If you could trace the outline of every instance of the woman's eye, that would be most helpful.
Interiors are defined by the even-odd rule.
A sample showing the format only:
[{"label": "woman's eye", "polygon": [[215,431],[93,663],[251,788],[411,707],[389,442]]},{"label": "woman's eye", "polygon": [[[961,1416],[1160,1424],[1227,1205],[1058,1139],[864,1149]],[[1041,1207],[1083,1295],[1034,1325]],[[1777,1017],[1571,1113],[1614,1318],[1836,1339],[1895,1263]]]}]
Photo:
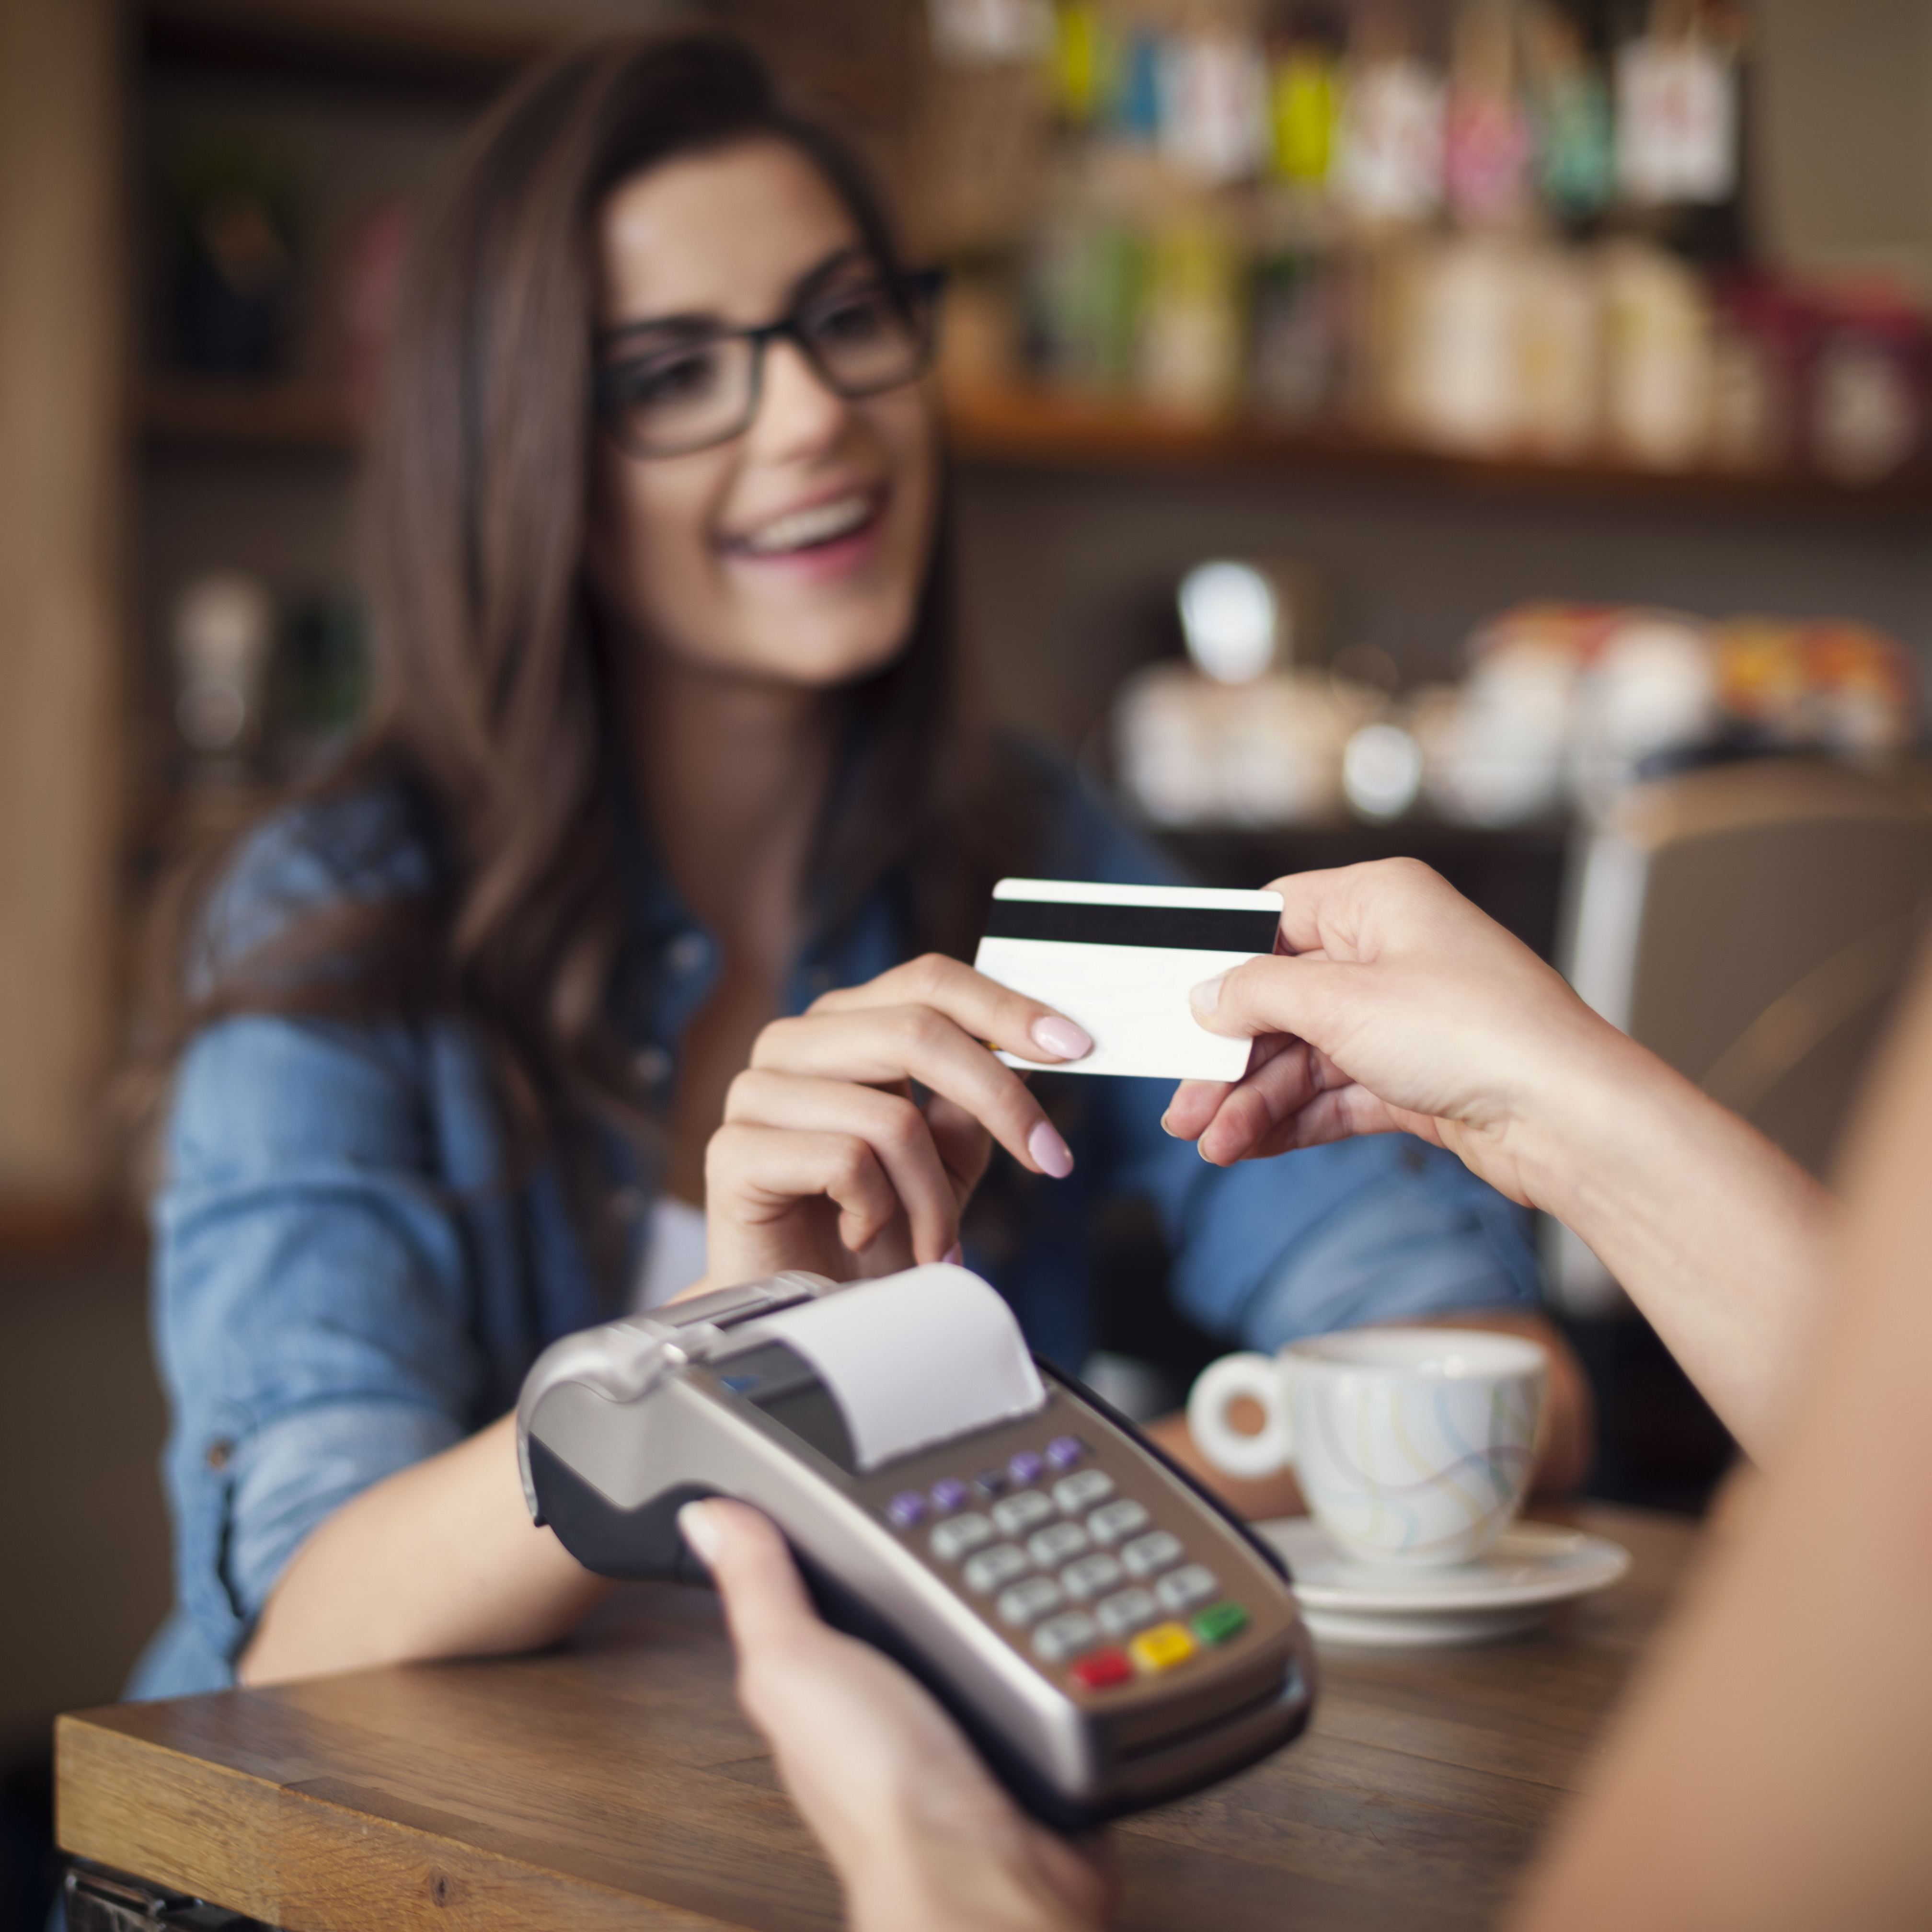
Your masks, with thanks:
[{"label": "woman's eye", "polygon": [[618,400],[626,407],[634,409],[664,408],[700,400],[710,394],[716,385],[718,358],[714,351],[703,350],[684,352],[628,365],[619,371],[614,386]]},{"label": "woman's eye", "polygon": [[814,337],[830,344],[854,344],[874,340],[889,330],[893,320],[890,303],[882,290],[860,292],[827,306],[813,316],[810,327]]}]

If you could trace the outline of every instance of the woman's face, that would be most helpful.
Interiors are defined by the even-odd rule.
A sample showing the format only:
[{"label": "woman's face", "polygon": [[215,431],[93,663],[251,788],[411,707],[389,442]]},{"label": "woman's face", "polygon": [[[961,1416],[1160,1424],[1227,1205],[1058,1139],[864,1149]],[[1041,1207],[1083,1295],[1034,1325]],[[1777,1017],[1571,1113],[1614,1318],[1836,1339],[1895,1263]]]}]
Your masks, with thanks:
[{"label": "woman's face", "polygon": [[[596,437],[586,565],[602,600],[644,644],[696,668],[817,688],[830,687],[882,667],[907,641],[932,536],[937,444],[928,399],[916,381],[854,401],[834,394],[789,340],[766,345],[760,404],[750,426],[728,441],[686,454],[636,458],[601,429]],[[700,318],[731,328],[762,326],[789,313],[800,294],[868,274],[854,220],[823,176],[797,149],[778,140],[760,139],[667,162],[620,184],[604,202],[599,221],[599,332],[672,319],[682,328]]]}]

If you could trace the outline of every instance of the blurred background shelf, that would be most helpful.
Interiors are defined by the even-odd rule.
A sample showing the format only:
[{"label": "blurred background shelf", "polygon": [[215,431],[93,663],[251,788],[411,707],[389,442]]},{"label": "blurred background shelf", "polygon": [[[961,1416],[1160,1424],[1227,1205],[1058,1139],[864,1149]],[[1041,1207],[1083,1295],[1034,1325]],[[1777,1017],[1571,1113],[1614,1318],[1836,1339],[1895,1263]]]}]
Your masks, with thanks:
[{"label": "blurred background shelf", "polygon": [[1800,470],[1661,470],[1600,459],[1578,460],[1462,455],[1344,429],[1298,429],[1239,416],[1204,422],[1042,389],[1012,389],[948,396],[946,416],[952,452],[966,461],[1050,470],[1153,472],[1225,471],[1279,476],[1339,476],[1400,484],[1479,500],[1552,495],[1576,501],[1610,498],[1640,504],[1838,514],[1879,512],[1916,517],[1932,512],[1932,472],[1914,471],[1856,484]]}]

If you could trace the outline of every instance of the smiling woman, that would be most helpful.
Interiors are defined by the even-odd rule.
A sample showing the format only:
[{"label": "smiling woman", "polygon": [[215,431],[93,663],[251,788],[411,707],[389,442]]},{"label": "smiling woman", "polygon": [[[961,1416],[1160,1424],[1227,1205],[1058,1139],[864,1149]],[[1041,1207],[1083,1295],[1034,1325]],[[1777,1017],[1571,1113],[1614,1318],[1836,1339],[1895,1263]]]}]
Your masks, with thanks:
[{"label": "smiling woman", "polygon": [[507,1408],[532,1359],[556,1336],[693,1284],[803,1267],[842,1278],[958,1253],[964,1214],[998,1144],[1008,1154],[1000,1250],[976,1249],[1044,1352],[1077,1364],[1085,1351],[1090,1220],[1108,1190],[1152,1195],[1178,1255],[1178,1289],[1198,1318],[1262,1347],[1312,1328],[1502,1305],[1533,1324],[1534,1269],[1518,1217],[1444,1157],[1386,1142],[1318,1150],[1287,1175],[1210,1169],[1159,1126],[1164,1094],[1115,1080],[1059,1122],[987,1043],[1056,1062],[1088,1050],[1079,1028],[960,964],[1000,871],[1126,882],[1163,877],[1162,863],[1051,758],[964,733],[952,685],[940,450],[926,384],[937,280],[907,268],[859,166],[730,41],[704,35],[578,48],[530,79],[487,120],[418,236],[398,327],[373,476],[369,554],[380,695],[367,734],[337,770],[178,880],[158,942],[149,1064],[171,1078],[165,1180],[157,1205],[157,1331],[174,1414],[167,1468],[178,1545],[178,1604],[136,1679],[147,1693],[544,1642],[568,1629],[599,1588],[524,1512]]}]

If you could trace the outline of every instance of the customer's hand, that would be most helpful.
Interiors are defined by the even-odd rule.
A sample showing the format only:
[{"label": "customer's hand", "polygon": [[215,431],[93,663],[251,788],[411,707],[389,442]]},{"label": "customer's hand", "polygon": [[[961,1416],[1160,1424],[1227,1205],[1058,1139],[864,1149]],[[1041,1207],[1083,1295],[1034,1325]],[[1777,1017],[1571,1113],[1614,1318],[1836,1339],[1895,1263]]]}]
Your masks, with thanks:
[{"label": "customer's hand", "polygon": [[1623,1038],[1582,1003],[1558,974],[1419,862],[1399,859],[1277,879],[1269,889],[1282,895],[1280,952],[1235,968],[1194,992],[1196,1018],[1210,1032],[1256,1040],[1249,1072],[1234,1084],[1186,1082],[1178,1089],[1165,1120],[1170,1132],[1198,1142],[1203,1157],[1220,1166],[1361,1134],[1406,1130],[1450,1150],[1479,1175],[1520,1203],[1538,1205],[1538,1133],[1566,1085],[1628,1047]]},{"label": "customer's hand", "polygon": [[[1063,1178],[1072,1168],[1072,1155],[1021,1076],[997,1060],[986,1042],[1041,1062],[1078,1059],[1092,1043],[1072,1021],[950,958],[931,954],[860,986],[826,994],[802,1016],[775,1021],[758,1036],[749,1067],[734,1082],[706,1160],[709,1282],[737,1282],[796,1268],[841,1280],[948,1258],[957,1247],[960,1213],[984,1171],[994,1139],[1032,1172]],[[922,1107],[914,1097],[914,1082],[930,1095]]]},{"label": "customer's hand", "polygon": [[679,1518],[686,1540],[712,1573],[739,1655],[738,1694],[748,1715],[772,1745],[786,1790],[827,1853],[846,1890],[850,1924],[861,1932],[1092,1932],[1108,1917],[1112,1884],[1092,1860],[1021,1814],[932,1697],[874,1647],[829,1629],[815,1614],[782,1537],[764,1516],[739,1503],[716,1501],[687,1505]]}]

